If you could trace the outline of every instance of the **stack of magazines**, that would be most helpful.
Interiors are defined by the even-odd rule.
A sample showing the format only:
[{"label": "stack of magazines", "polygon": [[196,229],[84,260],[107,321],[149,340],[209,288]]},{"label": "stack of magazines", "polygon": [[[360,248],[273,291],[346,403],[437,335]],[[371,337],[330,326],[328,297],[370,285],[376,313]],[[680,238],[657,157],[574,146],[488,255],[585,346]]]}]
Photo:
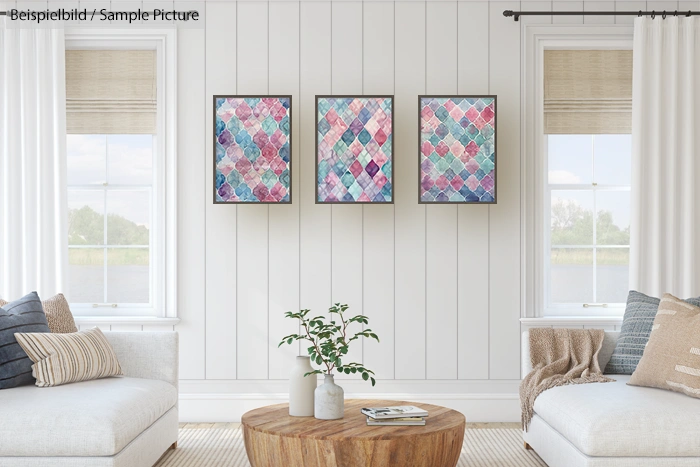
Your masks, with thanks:
[{"label": "stack of magazines", "polygon": [[421,426],[425,425],[425,418],[428,416],[428,412],[415,406],[393,406],[391,407],[380,407],[362,408],[361,413],[367,416],[367,426]]}]

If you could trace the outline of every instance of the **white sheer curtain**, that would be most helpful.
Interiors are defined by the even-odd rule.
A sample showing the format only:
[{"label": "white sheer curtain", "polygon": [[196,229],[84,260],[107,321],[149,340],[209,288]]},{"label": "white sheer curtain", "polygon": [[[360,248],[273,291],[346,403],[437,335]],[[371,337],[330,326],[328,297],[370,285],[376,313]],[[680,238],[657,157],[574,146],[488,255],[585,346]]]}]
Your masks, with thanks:
[{"label": "white sheer curtain", "polygon": [[633,137],[630,284],[632,288],[657,296],[667,291],[683,298],[700,295],[700,18],[695,17],[635,18],[633,61],[633,109],[632,132]]},{"label": "white sheer curtain", "polygon": [[0,296],[10,301],[36,289],[43,298],[64,290],[67,264],[67,225],[65,111],[65,43],[63,29],[36,29],[5,27],[4,18],[0,23]]}]

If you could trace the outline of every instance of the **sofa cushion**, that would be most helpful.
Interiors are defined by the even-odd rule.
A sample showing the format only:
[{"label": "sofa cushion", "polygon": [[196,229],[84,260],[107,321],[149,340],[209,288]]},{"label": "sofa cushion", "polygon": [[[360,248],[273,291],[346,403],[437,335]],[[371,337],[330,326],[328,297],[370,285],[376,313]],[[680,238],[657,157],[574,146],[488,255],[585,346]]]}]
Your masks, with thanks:
[{"label": "sofa cushion", "polygon": [[94,328],[73,333],[16,333],[15,337],[34,364],[32,368],[37,387],[48,387],[106,377],[123,375],[121,367],[113,349],[99,328]]},{"label": "sofa cushion", "polygon": [[[628,296],[619,338],[616,344],[613,354],[604,370],[604,374],[624,374],[631,375],[635,370],[642,356],[650,335],[654,321],[660,302],[659,298],[651,297],[631,289]],[[686,299],[687,302],[695,306],[700,306],[700,297]]]},{"label": "sofa cushion", "polygon": [[102,379],[49,388],[26,386],[0,391],[0,457],[9,456],[110,456],[117,453],[176,404],[177,400],[177,389],[169,383],[157,380],[124,377]]},{"label": "sofa cushion", "polygon": [[[77,332],[78,330],[68,303],[64,295],[60,293],[52,297],[41,301],[42,306],[49,326],[50,332],[55,333],[68,333]],[[0,307],[4,307],[8,302],[0,298]]]},{"label": "sofa cushion", "polygon": [[654,457],[663,456],[700,456],[700,400],[676,393],[659,389],[628,386],[629,375],[611,375],[617,382],[584,384],[558,387],[546,391],[537,398],[534,407],[535,413],[566,438],[583,453],[589,456],[623,457],[628,456]]},{"label": "sofa cushion", "polygon": [[32,374],[32,362],[15,338],[15,333],[22,332],[50,332],[41,302],[36,291],[31,293],[19,299],[0,307],[0,389],[12,388],[29,384],[34,384],[35,380]]}]

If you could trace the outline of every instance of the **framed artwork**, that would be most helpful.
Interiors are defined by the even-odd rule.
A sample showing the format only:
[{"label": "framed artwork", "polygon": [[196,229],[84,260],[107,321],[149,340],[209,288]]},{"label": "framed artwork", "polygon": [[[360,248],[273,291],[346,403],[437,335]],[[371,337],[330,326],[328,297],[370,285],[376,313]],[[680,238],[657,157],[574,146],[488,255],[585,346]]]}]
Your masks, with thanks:
[{"label": "framed artwork", "polygon": [[496,204],[496,95],[489,96],[419,96],[419,203],[437,203]]},{"label": "framed artwork", "polygon": [[291,170],[292,96],[231,96],[215,95],[214,100],[214,203],[240,203],[263,204],[291,203]]},{"label": "framed artwork", "polygon": [[393,96],[316,96],[316,204],[334,203],[338,204],[351,203],[377,203],[392,204],[394,199],[393,178]]}]

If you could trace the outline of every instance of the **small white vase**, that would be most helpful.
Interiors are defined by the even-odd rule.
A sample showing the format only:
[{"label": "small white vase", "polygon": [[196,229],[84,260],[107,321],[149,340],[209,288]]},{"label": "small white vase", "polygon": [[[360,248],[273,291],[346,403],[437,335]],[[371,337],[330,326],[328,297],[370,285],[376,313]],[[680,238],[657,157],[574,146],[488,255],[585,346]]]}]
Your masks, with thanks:
[{"label": "small white vase", "polygon": [[310,357],[306,356],[297,356],[295,365],[290,372],[289,411],[289,416],[306,417],[314,416],[314,391],[317,385],[317,379],[316,375],[303,376],[313,370],[310,363]]},{"label": "small white vase", "polygon": [[314,414],[315,418],[325,420],[332,420],[344,418],[344,390],[339,386],[334,383],[334,376],[326,374],[324,379],[324,383],[316,388],[315,393],[315,404]]}]

